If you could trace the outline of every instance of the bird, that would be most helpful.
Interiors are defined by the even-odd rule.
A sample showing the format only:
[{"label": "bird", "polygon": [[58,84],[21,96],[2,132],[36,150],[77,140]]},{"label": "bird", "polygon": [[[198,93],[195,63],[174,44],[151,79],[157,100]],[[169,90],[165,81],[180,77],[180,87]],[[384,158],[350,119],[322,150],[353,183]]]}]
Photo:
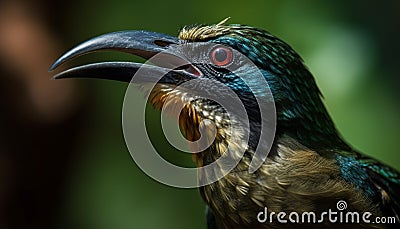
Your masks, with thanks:
[{"label": "bird", "polygon": [[[215,136],[208,147],[193,157],[198,168],[207,165],[225,155],[235,133],[240,138],[243,127],[242,117],[233,112],[229,117],[227,110],[215,101],[197,96],[195,90],[176,89],[181,85],[190,82],[210,94],[219,92],[225,86],[237,95],[249,117],[249,138],[245,145],[233,147],[232,151],[243,150],[243,154],[236,166],[220,179],[199,187],[200,194],[206,205],[207,228],[271,228],[292,227],[317,228],[323,227],[378,228],[390,227],[399,223],[400,209],[400,174],[395,169],[357,151],[346,142],[336,128],[323,102],[323,97],[313,76],[298,53],[287,43],[263,29],[240,24],[228,24],[227,19],[215,24],[196,24],[183,27],[177,37],[154,32],[139,30],[122,31],[104,34],[82,43],[64,54],[50,68],[50,72],[65,62],[87,53],[103,50],[115,50],[129,53],[150,60],[159,53],[168,52],[150,65],[131,62],[99,62],[71,68],[55,75],[53,79],[76,78],[95,78],[131,82],[133,75],[143,68],[145,76],[135,83],[144,85],[152,81],[156,82],[149,95],[148,102],[160,110],[165,106],[183,106],[179,119],[179,127],[187,140],[194,141],[201,137],[199,129],[203,120],[215,121]],[[296,223],[289,213],[313,212],[322,217],[324,211],[339,209],[339,203],[345,204],[346,210],[353,212],[369,212],[374,216],[389,216],[396,221],[391,224],[365,223],[341,224],[329,222],[327,216],[319,223]],[[276,118],[275,132],[267,156],[255,171],[249,171],[258,144],[266,144],[262,138],[260,107],[257,98],[264,103],[272,103],[268,98],[273,98]],[[255,73],[254,69],[240,63],[240,54],[250,60],[268,84],[270,95],[262,87],[255,91],[233,70],[238,70],[251,80]],[[203,63],[196,63],[186,58],[194,55],[207,61]],[[260,219],[267,210],[278,214],[268,215],[266,222]],[[208,180],[207,173],[198,173],[198,180]],[[182,49],[182,45],[198,43],[203,44]],[[205,86],[201,83],[206,81],[216,85]]]}]

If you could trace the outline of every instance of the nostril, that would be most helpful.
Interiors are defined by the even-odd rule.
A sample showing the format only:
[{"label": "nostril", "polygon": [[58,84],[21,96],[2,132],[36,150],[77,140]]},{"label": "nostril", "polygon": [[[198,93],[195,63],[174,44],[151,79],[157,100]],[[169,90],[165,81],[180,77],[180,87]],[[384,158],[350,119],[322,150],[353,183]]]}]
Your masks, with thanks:
[{"label": "nostril", "polygon": [[154,44],[155,44],[161,47],[165,47],[170,45],[171,44],[175,44],[172,42],[160,40],[154,40]]}]

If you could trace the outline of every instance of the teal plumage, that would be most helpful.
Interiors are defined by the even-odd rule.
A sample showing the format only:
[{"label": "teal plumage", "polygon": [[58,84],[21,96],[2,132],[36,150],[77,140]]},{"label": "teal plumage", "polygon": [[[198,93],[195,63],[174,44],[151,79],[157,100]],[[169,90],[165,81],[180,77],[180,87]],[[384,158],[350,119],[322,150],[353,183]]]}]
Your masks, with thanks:
[{"label": "teal plumage", "polygon": [[[225,20],[217,25],[198,25],[183,27],[178,38],[142,31],[124,32],[105,35],[99,39],[95,38],[64,55],[54,64],[52,68],[69,59],[87,52],[108,48],[126,51],[147,58],[172,44],[199,42],[206,42],[223,45],[239,51],[253,61],[268,83],[275,102],[277,121],[276,136],[271,150],[263,165],[252,174],[248,170],[258,142],[262,141],[260,137],[260,125],[261,119],[254,95],[269,97],[262,94],[264,90],[252,90],[236,75],[217,66],[192,63],[184,72],[171,70],[172,74],[167,74],[152,91],[149,102],[158,108],[186,102],[183,93],[173,92],[173,88],[191,77],[210,78],[225,84],[234,91],[245,104],[246,111],[250,114],[250,140],[244,156],[233,170],[220,180],[200,188],[201,195],[207,205],[208,228],[278,228],[285,226],[276,222],[269,224],[260,224],[257,220],[257,214],[265,207],[273,211],[298,212],[312,211],[318,213],[334,208],[338,200],[345,200],[348,204],[348,209],[360,212],[369,211],[375,216],[392,216],[399,222],[400,208],[400,175],[396,170],[358,152],[345,142],[339,134],[322,101],[322,95],[312,75],[299,55],[286,43],[264,30],[242,25],[224,25]],[[200,135],[198,128],[202,120],[207,119],[219,122],[216,139],[209,148],[195,156],[196,164],[202,166],[211,163],[222,155],[231,142],[226,131],[232,124],[220,118],[228,117],[220,105],[206,99],[199,99],[186,103],[180,117],[180,128],[189,140],[197,140]],[[84,77],[105,78],[129,81],[139,65],[102,63],[102,64],[80,67],[58,74],[55,78]],[[356,226],[365,227],[383,227],[392,225],[376,224],[351,224],[350,229]],[[312,227],[329,226],[337,227],[338,224],[325,223],[317,225],[304,224],[296,226]],[[243,66],[237,70],[250,76],[254,73]],[[128,37],[136,43],[131,45],[121,38]],[[226,53],[216,59],[218,63],[228,57]],[[167,96],[173,97],[172,103],[164,104]],[[199,180],[207,179],[207,174],[199,174]],[[104,38],[110,35],[110,41]],[[339,225],[344,228],[350,225]]]},{"label": "teal plumage", "polygon": [[246,26],[232,25],[229,32],[210,41],[231,46],[243,53],[261,68],[271,87],[277,107],[278,119],[278,133],[287,134],[309,149],[317,151],[323,157],[333,157],[337,160],[343,179],[361,189],[365,195],[379,205],[385,215],[395,216],[399,221],[400,187],[400,176],[397,171],[371,158],[366,157],[352,149],[339,135],[332,121],[321,100],[322,95],[317,86],[311,74],[305,66],[299,55],[284,42],[265,31]]}]

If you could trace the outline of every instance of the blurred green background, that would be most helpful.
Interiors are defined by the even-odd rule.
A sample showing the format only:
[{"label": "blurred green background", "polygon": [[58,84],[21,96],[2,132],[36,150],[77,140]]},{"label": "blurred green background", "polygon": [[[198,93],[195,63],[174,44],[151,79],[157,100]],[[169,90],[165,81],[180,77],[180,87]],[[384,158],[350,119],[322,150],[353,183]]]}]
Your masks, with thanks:
[{"label": "blurred green background", "polygon": [[[158,1],[131,1],[125,0],[103,1],[96,0],[78,1],[55,1],[37,0],[29,3],[22,1],[8,1],[0,4],[0,77],[3,103],[0,149],[0,228],[93,228],[99,229],[118,228],[205,228],[204,205],[197,190],[172,188],[158,183],[145,175],[134,163],[125,146],[122,132],[121,113],[126,84],[108,81],[78,80],[50,81],[51,74],[46,72],[49,65],[63,52],[84,40],[103,33],[121,30],[149,30],[175,35],[185,25],[197,23],[216,23],[227,17],[231,17],[228,23],[239,23],[263,28],[283,39],[299,52],[314,75],[325,98],[325,103],[343,137],[360,151],[400,170],[400,156],[398,149],[400,130],[399,75],[400,1],[320,1],[316,0],[298,1],[215,1],[207,0],[192,2],[180,0]],[[127,55],[111,53],[88,55],[75,62],[92,62],[100,60],[138,60]],[[148,122],[148,126],[158,139],[161,133],[153,122]],[[31,66],[30,55],[32,60],[43,59],[42,68]],[[31,36],[24,30],[43,31],[43,36]],[[9,40],[1,38],[10,34],[10,28],[17,31]],[[18,45],[19,41],[29,43],[32,50]],[[28,20],[16,24],[15,15]],[[150,117],[156,118],[158,113],[148,108]],[[180,162],[181,154],[168,154]],[[44,49],[50,50],[46,58],[41,58]],[[34,139],[27,148],[25,138]],[[26,62],[20,61],[22,57],[28,58]],[[35,70],[21,71],[30,67]],[[40,94],[48,89],[48,94]],[[11,48],[16,43],[15,51]]]}]

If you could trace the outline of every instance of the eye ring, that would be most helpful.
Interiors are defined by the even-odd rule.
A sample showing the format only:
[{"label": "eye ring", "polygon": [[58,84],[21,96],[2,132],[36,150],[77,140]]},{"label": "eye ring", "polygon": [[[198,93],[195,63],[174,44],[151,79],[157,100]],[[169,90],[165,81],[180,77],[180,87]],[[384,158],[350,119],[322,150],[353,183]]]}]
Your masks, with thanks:
[{"label": "eye ring", "polygon": [[231,63],[233,58],[233,53],[231,49],[227,47],[223,46],[216,46],[210,53],[210,57],[211,61],[214,65],[222,67],[223,66],[225,66]]}]

